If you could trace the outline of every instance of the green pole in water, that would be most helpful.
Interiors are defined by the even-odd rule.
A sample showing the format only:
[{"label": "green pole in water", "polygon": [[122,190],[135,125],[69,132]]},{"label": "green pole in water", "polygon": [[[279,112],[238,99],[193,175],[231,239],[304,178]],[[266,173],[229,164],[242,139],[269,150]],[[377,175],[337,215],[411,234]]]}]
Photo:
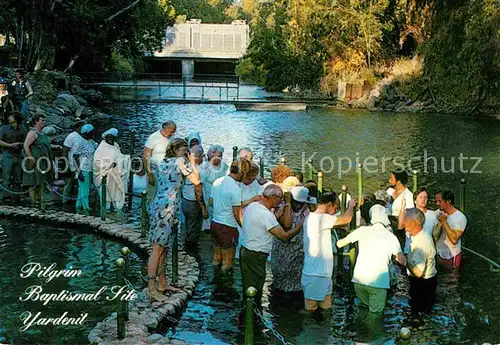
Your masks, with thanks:
[{"label": "green pole in water", "polygon": [[233,161],[236,161],[237,159],[238,152],[238,148],[237,146],[233,146]]},{"label": "green pole in water", "polygon": [[359,211],[360,207],[361,200],[363,199],[363,182],[362,169],[362,165],[360,164],[358,164],[358,172],[357,176],[358,188],[358,200],[356,210]]},{"label": "green pole in water", "polygon": [[343,184],[341,188],[342,188],[342,192],[341,193],[342,197],[341,208],[341,214],[344,214],[346,210],[347,202],[347,192],[348,188],[347,185]]},{"label": "green pole in water", "polygon": [[[128,204],[128,211],[131,212],[132,206],[132,202],[133,198],[132,194],[133,188],[133,170],[131,165],[129,174],[128,191],[129,195]],[[132,161],[134,157],[135,139],[135,135],[136,135],[135,131],[131,131],[131,143],[130,154]],[[136,80],[133,81],[136,82]]]},{"label": "green pole in water", "polygon": [[107,177],[105,174],[102,179],[101,192],[101,208],[100,212],[101,220],[106,220],[106,213],[107,195],[107,190],[106,185],[107,181]]},{"label": "green pole in water", "polygon": [[172,284],[176,285],[178,280],[178,225],[179,223],[177,219],[174,219],[173,224],[173,236],[172,257]]},{"label": "green pole in water", "polygon": [[251,287],[247,288],[246,293],[247,298],[246,299],[245,325],[245,329],[244,338],[245,338],[244,345],[254,345],[254,330],[253,323],[254,317],[253,312],[254,298],[257,292],[257,289],[251,286]]},{"label": "green pole in water", "polygon": [[324,175],[323,171],[318,171],[317,176],[317,183],[318,195],[318,199],[323,193],[323,179]]},{"label": "green pole in water", "polygon": [[313,162],[314,161],[310,160],[308,162],[309,167],[308,172],[308,179],[309,181],[313,180],[313,168],[312,164]]},{"label": "green pole in water", "polygon": [[145,238],[146,236],[147,231],[149,227],[148,203],[147,190],[143,190],[141,194],[141,238]]},{"label": "green pole in water", "polygon": [[41,179],[39,188],[40,200],[40,206],[41,212],[45,212],[46,208],[45,194],[45,190],[46,176],[45,177],[46,172],[42,170],[41,175]]},{"label": "green pole in water", "polygon": [[[121,298],[117,298],[117,327],[118,339],[125,339],[125,312]],[[125,282],[124,281],[124,268],[126,264],[125,260],[120,257],[115,261],[116,267],[117,286],[123,286]]]},{"label": "green pole in water", "polygon": [[[129,279],[130,261],[130,257],[129,256],[131,252],[129,248],[127,247],[122,247],[120,251],[121,255],[125,262],[124,268],[123,269],[125,278]],[[129,321],[129,305],[128,301],[123,301],[124,307],[124,321]]]},{"label": "green pole in water", "polygon": [[263,157],[260,157],[259,160],[260,176],[262,178],[264,178],[264,162]]},{"label": "green pole in water", "polygon": [[460,188],[460,202],[459,206],[461,211],[464,212],[465,212],[465,203],[466,185],[466,181],[465,179],[461,179]]},{"label": "green pole in water", "polygon": [[416,193],[418,186],[418,178],[417,173],[419,173],[415,170],[413,170],[412,173],[413,185],[412,192],[415,193]]}]

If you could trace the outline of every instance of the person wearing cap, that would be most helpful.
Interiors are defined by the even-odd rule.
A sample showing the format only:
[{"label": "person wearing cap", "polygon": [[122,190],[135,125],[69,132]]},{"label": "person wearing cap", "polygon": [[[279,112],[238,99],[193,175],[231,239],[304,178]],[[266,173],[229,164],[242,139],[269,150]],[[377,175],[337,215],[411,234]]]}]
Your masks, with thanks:
[{"label": "person wearing cap", "polygon": [[114,210],[120,213],[125,201],[125,194],[127,190],[128,179],[128,175],[130,167],[130,156],[121,154],[120,147],[115,141],[119,131],[115,128],[111,128],[102,134],[102,140],[95,152],[94,156],[93,173],[94,183],[98,192],[102,203],[102,185],[103,177],[107,176],[106,185],[106,203],[105,207],[109,210],[113,206]]},{"label": "person wearing cap", "polygon": [[246,209],[243,218],[241,236],[240,265],[244,292],[251,286],[257,288],[257,294],[255,300],[257,305],[260,306],[261,300],[266,274],[266,264],[267,258],[271,251],[273,246],[273,239],[277,238],[282,241],[290,241],[302,230],[303,220],[298,220],[297,224],[291,229],[285,231],[276,218],[275,214],[271,210],[277,207],[283,197],[283,192],[279,186],[272,184],[264,189],[263,194],[259,201],[251,203]]},{"label": "person wearing cap", "polygon": [[[275,237],[273,240],[273,245],[271,253],[271,266],[273,277],[273,290],[288,293],[301,291],[301,276],[304,257],[303,246],[303,236],[295,236],[289,242],[284,242]],[[290,188],[289,193],[285,193],[285,207],[281,208],[284,212],[277,220],[286,232],[303,223],[305,219],[309,214],[308,204],[314,202],[309,195],[309,191],[306,187],[300,186]],[[293,220],[287,224],[286,218]]]},{"label": "person wearing cap", "polygon": [[391,231],[390,223],[384,206],[376,204],[369,208],[369,219],[365,219],[369,225],[359,227],[344,238],[337,241],[337,246],[341,248],[351,243],[358,242],[358,254],[354,270],[352,281],[357,295],[363,305],[368,307],[371,313],[380,314],[382,313],[386,303],[387,291],[390,287],[390,281],[389,266],[393,258],[402,265],[406,265],[406,259],[402,252],[401,247],[397,238]]},{"label": "person wearing cap", "polygon": [[332,238],[332,234],[333,227],[346,225],[351,221],[356,203],[354,198],[349,201],[347,210],[343,215],[335,216],[339,204],[337,196],[335,192],[326,192],[321,195],[318,201],[318,205],[315,211],[310,213],[304,223],[303,239],[304,243],[304,262],[301,279],[301,283],[304,293],[304,302],[306,311],[316,311],[318,308],[323,309],[330,309],[332,305],[332,279],[334,259],[333,255]]},{"label": "person wearing cap", "polygon": [[92,179],[92,175],[94,156],[97,147],[97,143],[93,139],[94,127],[90,124],[85,124],[80,128],[81,138],[74,145],[72,151],[72,158],[74,161],[75,173],[78,180],[78,195],[76,203],[76,212],[88,215],[90,211],[89,201],[89,197]]},{"label": "person wearing cap", "polygon": [[[18,192],[21,190],[22,175],[21,154],[24,140],[27,134],[27,130],[22,123],[23,119],[19,112],[14,112],[9,114],[8,119],[9,125],[3,126],[0,132],[0,146],[2,149],[2,166],[3,184],[5,188]],[[0,200],[4,198],[5,191],[0,191]]]},{"label": "person wearing cap", "polygon": [[156,181],[157,177],[155,175],[158,166],[164,159],[166,150],[172,137],[176,131],[176,124],[172,121],[167,121],[162,124],[161,129],[151,134],[148,138],[145,144],[143,156],[143,162],[148,178],[149,185],[148,190],[148,199],[151,203],[154,198],[156,193]]},{"label": "person wearing cap", "polygon": [[62,201],[63,204],[69,202],[75,182],[75,170],[73,156],[73,147],[77,141],[82,140],[82,136],[80,134],[80,128],[86,123],[82,121],[75,125],[75,130],[68,134],[63,143],[63,156],[67,158],[67,161],[64,168],[62,170],[64,178],[64,185]]}]

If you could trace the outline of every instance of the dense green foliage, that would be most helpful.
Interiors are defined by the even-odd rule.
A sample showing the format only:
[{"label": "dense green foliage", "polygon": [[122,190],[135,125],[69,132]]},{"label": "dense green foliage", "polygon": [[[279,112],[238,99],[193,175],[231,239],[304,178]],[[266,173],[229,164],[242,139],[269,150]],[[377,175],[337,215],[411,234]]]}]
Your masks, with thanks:
[{"label": "dense green foliage", "polygon": [[240,62],[237,71],[243,78],[260,84],[270,90],[282,90],[286,88],[296,90],[315,89],[329,95],[336,91],[338,81],[373,83],[390,75],[395,63],[404,66],[401,60],[417,56],[424,62],[421,74],[414,75],[412,70],[398,79],[399,91],[412,101],[431,99],[437,109],[452,112],[473,113],[480,109],[498,105],[500,66],[500,39],[499,35],[500,5],[497,0],[463,0],[457,1],[427,0],[278,0],[254,5],[251,22],[252,40],[246,57]]},{"label": "dense green foliage", "polygon": [[65,69],[72,59],[78,61],[74,68],[88,70],[98,70],[107,69],[111,63],[110,59],[117,54],[132,59],[141,55],[143,50],[150,51],[160,48],[166,26],[172,21],[173,9],[165,0],[146,0],[115,2],[105,2],[97,0],[77,0],[69,2],[58,0],[0,0],[2,11],[0,15],[0,32],[14,39],[18,57],[17,65],[31,69],[52,68]]}]

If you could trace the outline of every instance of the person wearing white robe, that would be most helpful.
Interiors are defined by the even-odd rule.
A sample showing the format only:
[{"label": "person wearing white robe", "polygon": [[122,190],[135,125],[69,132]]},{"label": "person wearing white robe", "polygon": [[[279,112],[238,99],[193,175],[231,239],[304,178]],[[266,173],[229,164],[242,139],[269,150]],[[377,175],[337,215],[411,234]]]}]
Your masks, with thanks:
[{"label": "person wearing white robe", "polygon": [[106,185],[106,209],[110,210],[112,205],[117,212],[123,208],[125,201],[125,195],[128,185],[128,177],[130,169],[130,156],[121,154],[120,147],[115,141],[119,131],[115,128],[111,128],[102,134],[102,140],[94,154],[94,183],[96,188],[99,192],[100,199],[102,200],[102,185],[103,177],[107,176]]}]

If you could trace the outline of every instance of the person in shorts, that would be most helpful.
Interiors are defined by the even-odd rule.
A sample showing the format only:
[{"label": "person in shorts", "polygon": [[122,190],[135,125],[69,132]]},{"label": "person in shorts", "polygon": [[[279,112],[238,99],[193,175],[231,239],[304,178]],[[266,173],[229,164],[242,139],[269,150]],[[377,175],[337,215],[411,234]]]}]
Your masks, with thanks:
[{"label": "person in shorts", "polygon": [[239,183],[250,169],[251,163],[245,159],[241,160],[235,161],[231,164],[229,175],[221,177],[213,182],[209,204],[213,204],[213,218],[211,226],[212,238],[214,249],[214,258],[213,263],[216,267],[222,264],[222,272],[228,272],[232,267],[235,250],[238,243],[238,232],[237,227],[242,225],[241,195],[241,191]]},{"label": "person in shorts", "polygon": [[333,257],[333,253],[331,233],[334,226],[341,226],[350,223],[354,212],[353,209],[357,202],[354,198],[349,201],[348,208],[344,214],[338,217],[334,216],[337,211],[339,203],[336,193],[332,192],[328,192],[321,195],[319,199],[317,209],[306,218],[303,226],[304,254],[304,264],[302,272],[301,282],[304,293],[305,303],[305,309],[308,311],[316,311],[318,308],[323,309],[329,309],[332,305],[331,295],[332,291]]}]

